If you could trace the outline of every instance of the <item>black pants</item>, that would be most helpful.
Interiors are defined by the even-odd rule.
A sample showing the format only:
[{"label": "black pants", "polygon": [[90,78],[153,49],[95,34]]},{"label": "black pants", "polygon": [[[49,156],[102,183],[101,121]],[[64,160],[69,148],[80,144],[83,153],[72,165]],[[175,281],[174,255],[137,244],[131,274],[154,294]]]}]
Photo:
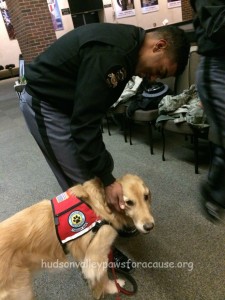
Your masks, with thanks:
[{"label": "black pants", "polygon": [[200,99],[202,101],[210,126],[213,126],[216,137],[215,138],[222,147],[225,148],[225,53],[223,57],[201,57],[201,58],[197,73],[197,87]]},{"label": "black pants", "polygon": [[216,144],[212,156],[211,165],[209,171],[208,177],[206,198],[213,200],[225,207],[225,56],[216,58],[206,57],[201,58],[201,59],[197,74],[197,85],[199,96],[203,104],[204,109],[206,112],[208,120],[213,129],[214,140]]}]

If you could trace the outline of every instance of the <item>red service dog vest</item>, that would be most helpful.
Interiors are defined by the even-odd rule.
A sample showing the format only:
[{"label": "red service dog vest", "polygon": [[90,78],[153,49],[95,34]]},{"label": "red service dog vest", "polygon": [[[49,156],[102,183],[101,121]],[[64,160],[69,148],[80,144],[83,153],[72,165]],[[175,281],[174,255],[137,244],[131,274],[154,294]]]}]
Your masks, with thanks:
[{"label": "red service dog vest", "polygon": [[51,200],[54,217],[56,228],[57,234],[59,239],[62,244],[64,244],[72,240],[77,238],[91,230],[95,226],[97,222],[100,222],[100,219],[90,207],[83,201],[70,192],[66,191]]}]

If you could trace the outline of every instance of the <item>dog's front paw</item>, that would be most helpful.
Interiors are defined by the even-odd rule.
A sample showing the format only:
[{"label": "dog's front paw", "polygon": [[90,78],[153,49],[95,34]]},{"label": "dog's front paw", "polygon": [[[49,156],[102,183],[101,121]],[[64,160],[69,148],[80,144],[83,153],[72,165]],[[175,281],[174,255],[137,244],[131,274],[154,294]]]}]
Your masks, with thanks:
[{"label": "dog's front paw", "polygon": [[121,286],[119,287],[123,287],[125,284],[125,280],[121,279],[117,279],[117,283]]},{"label": "dog's front paw", "polygon": [[[117,286],[116,285],[114,281],[113,280],[109,280],[107,283],[105,290],[105,293],[110,294],[114,294],[118,292]],[[121,286],[119,287],[123,287],[125,285],[125,281],[122,279],[117,279],[117,283]]]}]

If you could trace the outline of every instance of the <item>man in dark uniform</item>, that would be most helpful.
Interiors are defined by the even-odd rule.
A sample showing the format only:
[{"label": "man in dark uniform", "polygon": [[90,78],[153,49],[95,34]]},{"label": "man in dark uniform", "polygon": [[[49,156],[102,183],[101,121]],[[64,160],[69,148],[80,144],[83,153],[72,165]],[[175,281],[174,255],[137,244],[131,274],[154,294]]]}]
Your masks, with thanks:
[{"label": "man in dark uniform", "polygon": [[102,119],[109,108],[120,96],[127,83],[134,74],[153,80],[178,74],[183,71],[188,60],[189,44],[183,31],[175,27],[163,27],[153,32],[146,33],[144,29],[130,25],[108,24],[89,24],[73,30],[59,39],[25,68],[25,75],[27,82],[26,88],[21,96],[21,108],[28,126],[63,190],[66,190],[74,184],[83,182],[97,176],[101,179],[105,187],[106,197],[109,205],[116,210],[120,210],[124,208],[121,185],[116,182],[112,173],[113,169],[113,160],[110,154],[106,149],[104,145],[100,128]]},{"label": "man in dark uniform", "polygon": [[225,93],[224,89],[225,83],[225,0],[206,1],[198,0],[190,0],[191,4],[196,14],[194,21],[194,25],[196,33],[198,47],[198,51],[201,55],[201,58],[197,73],[197,86],[199,95],[211,126],[213,129],[215,143],[213,149],[211,164],[208,175],[208,179],[203,183],[201,187],[204,203],[204,208],[210,217],[219,220],[225,211],[225,125]]}]

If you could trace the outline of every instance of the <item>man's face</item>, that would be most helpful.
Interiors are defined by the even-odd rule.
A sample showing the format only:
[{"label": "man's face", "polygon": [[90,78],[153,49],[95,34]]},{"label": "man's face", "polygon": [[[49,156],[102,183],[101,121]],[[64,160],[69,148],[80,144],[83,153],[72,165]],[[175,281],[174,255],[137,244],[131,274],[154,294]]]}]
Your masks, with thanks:
[{"label": "man's face", "polygon": [[136,74],[134,74],[140,77],[148,79],[151,82],[155,81],[156,79],[160,79],[168,77],[173,76],[176,74],[177,67],[177,63],[174,62],[170,57],[166,48],[160,47],[161,46],[157,44],[150,50],[145,50],[140,53],[139,58],[136,69]]}]

